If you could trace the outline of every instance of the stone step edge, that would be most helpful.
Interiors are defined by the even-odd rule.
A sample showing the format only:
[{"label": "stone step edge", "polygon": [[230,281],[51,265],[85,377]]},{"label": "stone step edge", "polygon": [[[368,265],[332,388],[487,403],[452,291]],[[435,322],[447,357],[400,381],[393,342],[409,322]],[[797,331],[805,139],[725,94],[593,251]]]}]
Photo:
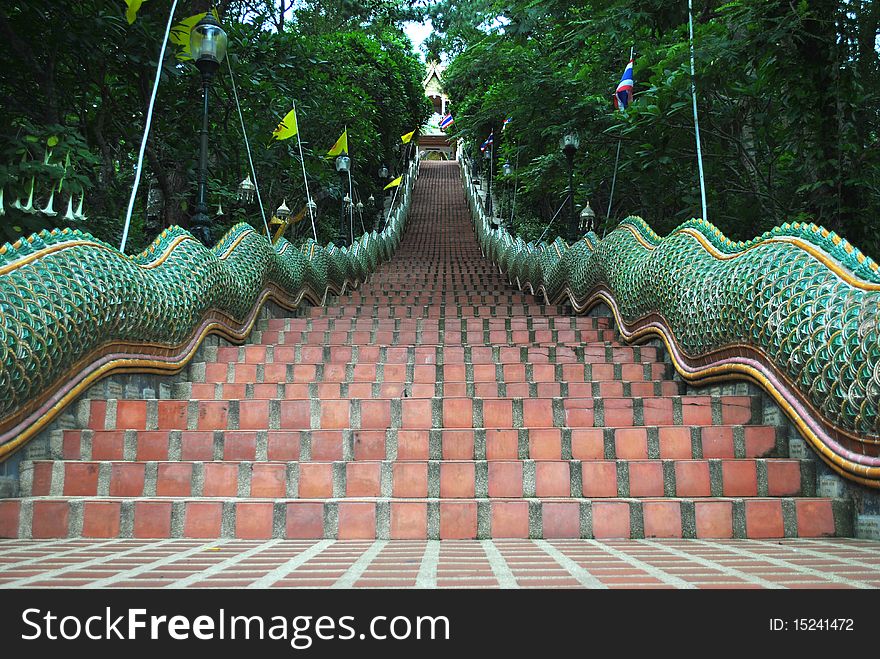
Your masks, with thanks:
[{"label": "stone step edge", "polygon": [[[314,430],[335,428],[322,428],[322,408],[344,407],[341,403],[347,403],[348,421],[342,429],[384,429],[380,427],[362,428],[364,407],[370,407],[370,403],[387,402],[388,420],[384,428],[403,429],[404,402],[421,403],[430,401],[430,425],[420,429],[484,428],[486,402],[510,401],[510,426],[496,421],[490,428],[515,429],[541,427],[571,428],[566,423],[566,413],[589,410],[592,416],[592,427],[605,427],[609,411],[618,409],[627,410],[632,421],[625,426],[685,426],[685,407],[709,408],[710,425],[759,425],[763,423],[762,396],[734,396],[748,399],[748,418],[733,424],[724,417],[724,396],[660,396],[567,398],[558,397],[534,398],[485,399],[477,397],[387,398],[370,399],[350,398],[318,400],[244,399],[201,400],[151,399],[130,400],[124,399],[84,399],[85,426],[102,426],[106,430],[117,429],[120,400],[130,408],[133,403],[143,403],[144,430],[159,430],[159,406],[169,407],[172,402],[185,407],[186,427],[170,427],[165,430],[197,430],[201,405],[224,405],[225,427],[210,430],[277,430]],[[281,406],[289,402],[309,403],[309,428],[281,428]],[[526,401],[549,401],[553,426],[526,422]],[[645,401],[671,401],[668,423],[645,422]],[[259,403],[265,403],[265,425],[253,428],[240,428],[242,402],[254,411]],[[448,425],[444,408],[449,401],[470,401],[470,413],[459,412],[460,419],[470,415],[470,424]],[[631,405],[618,408],[608,401],[631,401]],[[708,404],[687,404],[687,399],[708,399]],[[578,407],[577,401],[590,401],[592,405]],[[92,421],[92,408],[98,416]],[[574,401],[567,409],[565,401]]]},{"label": "stone step edge", "polygon": [[[22,496],[33,496],[33,482],[36,471],[49,472],[49,493],[36,496],[63,496],[69,465],[94,465],[98,471],[93,475],[95,492],[81,495],[91,497],[111,496],[114,465],[127,470],[141,465],[144,469],[138,474],[127,471],[127,479],[138,478],[142,486],[140,496],[157,496],[160,466],[169,465],[189,465],[189,497],[214,497],[231,496],[230,492],[205,495],[206,469],[216,470],[222,465],[228,478],[234,470],[237,497],[251,497],[255,470],[272,464],[274,470],[284,469],[284,496],[298,499],[303,466],[310,472],[323,467],[323,478],[334,496],[349,498],[348,491],[349,470],[369,466],[378,467],[378,473],[369,474],[381,495],[394,498],[412,498],[394,495],[395,463],[409,469],[424,466],[425,489],[429,497],[449,498],[442,495],[444,465],[470,465],[463,475],[472,478],[472,489],[476,498],[491,496],[491,472],[505,465],[519,465],[520,493],[513,497],[539,497],[538,487],[547,485],[547,479],[567,482],[567,492],[556,496],[586,497],[584,464],[592,477],[595,469],[605,468],[613,471],[600,477],[613,480],[613,492],[598,494],[600,487],[611,487],[610,482],[597,482],[596,498],[630,497],[642,499],[655,497],[706,498],[741,496],[771,497],[814,496],[816,491],[816,464],[808,460],[735,458],[731,459],[679,460],[415,460],[408,461],[384,460],[357,461],[331,460],[306,461],[298,460],[269,462],[242,460],[208,461],[195,460],[177,461],[91,461],[41,460],[23,463],[20,472]],[[725,493],[725,467],[734,464],[748,466],[748,478],[754,476],[755,494]],[[679,490],[677,465],[692,466],[699,465],[710,492],[702,494]],[[656,465],[651,472],[640,473],[638,480],[651,478],[652,493],[633,494],[632,470],[644,470],[647,465]],[[781,494],[773,494],[771,490],[784,488],[787,476],[776,469],[781,465],[790,465],[798,470],[798,485]],[[545,473],[552,465],[567,465],[567,474]],[[359,474],[351,474],[356,483]],[[742,472],[729,478],[743,477]]]},{"label": "stone step edge", "polygon": [[[507,382],[495,380],[423,382],[390,380],[381,382],[351,381],[291,382],[266,382],[264,376],[260,382],[189,382],[172,384],[169,397],[163,396],[157,400],[287,400],[299,389],[306,388],[308,397],[335,400],[350,398],[352,386],[356,390],[370,387],[370,400],[391,400],[404,397],[419,399],[448,397],[442,394],[448,388],[465,388],[466,397],[488,400],[522,398],[534,399],[558,397],[565,398],[572,396],[571,388],[590,387],[591,398],[607,398],[608,394],[602,395],[602,389],[613,385],[603,383],[620,383],[622,398],[633,398],[645,395],[645,391],[651,390],[654,397],[685,395],[685,384],[668,380],[652,380],[630,381],[616,380],[585,382]],[[339,388],[336,396],[328,397],[321,387]],[[539,393],[539,386],[546,389],[547,385],[558,385],[552,393]],[[228,393],[224,392],[225,387],[239,388],[244,387],[243,396],[234,389]],[[265,390],[272,387],[276,388],[274,396],[266,397]],[[262,385],[260,399],[256,395],[256,385]],[[199,397],[194,396],[193,386],[198,386]],[[528,396],[523,395],[523,387],[528,388]],[[632,392],[634,384],[642,391]],[[677,392],[664,394],[664,388]],[[291,385],[296,388],[289,392],[286,388]],[[364,400],[362,391],[357,399]],[[496,395],[491,397],[493,385]],[[427,391],[432,391],[431,396],[427,396]]]},{"label": "stone step edge", "polygon": [[[78,433],[80,460],[91,460],[95,438],[121,434],[123,460],[135,460],[138,448],[139,433],[167,433],[167,444],[168,460],[181,459],[184,435],[211,433],[213,460],[224,460],[226,441],[233,442],[243,436],[254,436],[254,461],[268,461],[270,438],[289,433],[299,433],[295,439],[301,461],[309,461],[312,455],[313,433],[334,434],[340,443],[343,460],[355,460],[354,443],[356,439],[375,439],[381,436],[387,460],[398,459],[401,429],[371,430],[219,430],[214,431],[184,430],[110,430],[68,429],[55,432],[51,437],[47,458],[63,459],[65,435],[76,438]],[[641,426],[587,429],[595,442],[602,441],[594,450],[608,460],[629,458],[618,457],[616,441],[619,433],[644,430],[645,460],[665,459],[662,454],[663,443],[683,440],[666,433],[667,439],[661,437],[661,430],[680,428],[687,432],[690,446],[690,459],[788,458],[788,445],[782,433],[773,425],[720,425],[711,428],[730,429],[730,456],[705,455],[704,441],[714,441],[711,437],[703,439],[703,426]],[[428,455],[433,459],[443,459],[444,436],[452,443],[457,434],[464,434],[473,440],[473,460],[488,459],[487,444],[488,433],[495,429],[443,429],[403,430],[404,433],[426,436]],[[551,428],[515,428],[517,459],[530,459],[532,433],[537,441],[546,430],[559,434],[560,459],[574,459],[573,429]],[[762,454],[748,455],[747,430],[756,430],[772,432],[773,442]],[[811,452],[806,459],[814,459]]]},{"label": "stone step edge", "polygon": [[[527,532],[515,537],[570,537],[575,538],[614,537],[638,539],[649,537],[787,538],[832,536],[853,537],[854,512],[851,501],[813,498],[695,500],[658,498],[647,500],[623,498],[606,500],[545,498],[440,500],[431,498],[405,501],[380,498],[305,500],[287,499],[206,501],[202,499],[103,499],[99,501],[71,498],[0,500],[0,537],[38,538],[139,537],[294,538],[298,537],[347,538],[363,537],[392,538],[393,514],[406,508],[424,518],[422,538],[445,539],[468,537],[487,539],[493,537],[493,514],[517,516],[522,524],[527,522]],[[201,508],[192,515],[214,515],[216,533],[199,536],[186,532],[187,510],[191,504]],[[38,518],[38,532],[34,533],[34,507],[58,506],[53,519]],[[85,527],[85,507],[98,517],[92,524],[105,533],[98,537]],[[617,534],[593,533],[598,518],[602,524],[624,529]],[[467,532],[441,533],[445,522],[454,527],[467,526]],[[53,533],[64,526],[63,516],[67,516],[66,534]],[[546,535],[545,517],[551,523],[551,534]],[[302,535],[308,524],[314,529],[311,535]],[[672,527],[671,532],[657,534],[656,530]],[[559,534],[560,521],[569,531]],[[362,536],[347,530],[353,526]],[[622,516],[629,516],[628,526]]]}]

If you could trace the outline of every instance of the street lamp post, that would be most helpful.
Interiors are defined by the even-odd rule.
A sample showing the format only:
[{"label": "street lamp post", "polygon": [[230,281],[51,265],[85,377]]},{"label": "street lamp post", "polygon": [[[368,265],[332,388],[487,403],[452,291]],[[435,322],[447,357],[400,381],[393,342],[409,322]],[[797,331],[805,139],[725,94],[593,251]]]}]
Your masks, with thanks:
[{"label": "street lamp post", "polygon": [[388,197],[388,193],[385,191],[384,187],[390,178],[390,172],[387,166],[384,163],[379,169],[378,173],[381,183],[383,189],[381,194],[382,206],[378,211],[381,217],[381,223],[384,228],[386,218],[385,214]]},{"label": "street lamp post", "polygon": [[371,193],[367,200],[367,213],[369,218],[371,218],[371,225],[375,231],[381,232],[382,228],[380,223],[377,220],[377,213],[376,209],[375,198]]},{"label": "street lamp post", "polygon": [[[347,240],[345,228],[345,203],[342,193],[345,188],[345,179],[351,167],[351,160],[349,156],[342,154],[337,157],[335,162],[336,170],[340,178],[340,222],[337,237],[337,243],[342,246],[347,244]],[[343,195],[346,199],[347,195]]]},{"label": "street lamp post", "polygon": [[578,238],[577,216],[575,210],[573,187],[573,164],[574,156],[579,147],[579,139],[577,134],[573,131],[566,134],[561,141],[561,147],[567,161],[569,178],[568,188],[569,210],[569,237],[572,242]]},{"label": "street lamp post", "polygon": [[190,47],[193,59],[202,77],[203,105],[202,127],[200,138],[200,150],[198,192],[195,214],[190,218],[190,232],[206,246],[211,247],[211,221],[207,214],[206,194],[207,182],[207,159],[209,126],[208,121],[209,99],[209,90],[210,84],[226,53],[227,43],[227,34],[209,11],[192,29],[190,37]]},{"label": "street lamp post", "polygon": [[492,191],[492,174],[491,170],[492,166],[492,159],[491,146],[484,151],[484,155],[487,165],[487,178],[488,182],[486,202],[486,212],[490,219],[493,218]]},{"label": "street lamp post", "polygon": [[[513,171],[513,167],[509,160],[505,160],[502,166],[503,173],[505,177],[510,177]],[[513,214],[513,209],[511,209],[510,232],[511,234],[515,235],[515,230]]]},{"label": "street lamp post", "polygon": [[343,208],[349,210],[349,225],[348,244],[353,245],[354,241],[353,230],[353,216],[352,201],[350,196],[346,194],[343,199]]}]

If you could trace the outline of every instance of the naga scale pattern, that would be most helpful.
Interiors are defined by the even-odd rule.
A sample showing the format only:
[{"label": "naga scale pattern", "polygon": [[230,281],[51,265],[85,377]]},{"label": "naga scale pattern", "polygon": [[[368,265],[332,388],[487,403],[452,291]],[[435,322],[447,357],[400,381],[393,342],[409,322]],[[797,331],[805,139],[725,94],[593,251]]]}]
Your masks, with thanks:
[{"label": "naga scale pattern", "polygon": [[418,162],[413,160],[398,194],[399,201],[382,231],[363,234],[351,247],[321,246],[310,239],[299,248],[283,238],[275,245],[244,222],[235,226],[210,250],[178,226],[166,230],[141,254],[129,256],[86,233],[68,229],[41,232],[0,248],[0,459],[24,444],[91,383],[113,372],[173,372],[185,366],[205,336],[213,332],[235,342],[244,341],[264,304],[270,299],[287,308],[297,307],[303,299],[320,305],[328,294],[338,294],[358,285],[395,252],[403,234]]},{"label": "naga scale pattern", "polygon": [[469,165],[461,159],[464,184],[482,251],[518,286],[543,295],[550,305],[566,298],[579,313],[603,301],[611,307],[623,338],[629,341],[662,338],[679,373],[691,383],[708,383],[743,377],[758,384],[773,397],[808,442],[830,466],[847,478],[875,488],[880,486],[880,275],[877,264],[837,235],[813,224],[785,224],[747,242],[731,242],[713,225],[700,219],[686,222],[662,239],[639,217],[629,217],[602,240],[592,231],[570,246],[562,239],[527,243],[493,224],[485,213],[473,185]]}]

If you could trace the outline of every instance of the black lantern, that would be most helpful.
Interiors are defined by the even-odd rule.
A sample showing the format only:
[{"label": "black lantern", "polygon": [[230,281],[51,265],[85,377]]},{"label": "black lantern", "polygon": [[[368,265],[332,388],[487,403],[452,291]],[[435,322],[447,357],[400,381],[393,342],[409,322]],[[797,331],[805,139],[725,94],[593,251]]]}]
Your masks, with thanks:
[{"label": "black lantern", "polygon": [[190,35],[190,50],[196,65],[202,77],[203,107],[199,168],[198,195],[194,214],[190,220],[190,232],[206,246],[211,247],[211,221],[207,214],[206,196],[207,178],[208,124],[209,94],[210,83],[226,54],[227,34],[209,11],[193,28]]},{"label": "black lantern", "polygon": [[569,177],[568,193],[569,205],[569,237],[570,241],[576,240],[578,236],[577,217],[575,210],[573,187],[573,164],[574,156],[580,146],[578,134],[572,131],[564,136],[561,141],[561,148],[567,160]]}]

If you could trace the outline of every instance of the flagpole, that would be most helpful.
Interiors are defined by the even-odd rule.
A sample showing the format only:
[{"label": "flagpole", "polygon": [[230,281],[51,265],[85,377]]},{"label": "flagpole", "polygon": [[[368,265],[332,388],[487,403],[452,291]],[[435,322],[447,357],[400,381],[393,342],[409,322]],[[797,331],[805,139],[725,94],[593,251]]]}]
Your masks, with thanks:
[{"label": "flagpole", "polygon": [[145,151],[151,126],[153,112],[163,65],[166,48],[178,0],[173,0],[169,15],[160,53],[158,60],[156,75],[146,117],[145,126],[139,153],[134,183],[128,205],[120,247],[120,252],[124,253],[130,226],[133,209],[136,198],[142,171]]},{"label": "flagpole", "polygon": [[697,156],[701,194],[702,210],[702,219],[707,220],[707,207],[705,185],[703,167],[701,149],[701,144],[697,110],[697,105],[695,85],[695,53],[693,23],[693,19],[692,0],[688,0],[689,14],[690,59],[691,69],[691,85]]},{"label": "flagpole", "polygon": [[610,219],[617,174],[622,140],[623,139],[619,138],[617,147],[615,163],[613,176],[606,219],[605,227],[603,230],[603,239],[607,228],[607,224]]},{"label": "flagpole", "polygon": [[[351,166],[348,170],[349,186],[349,204],[350,226],[350,243],[352,246],[354,242],[353,229],[353,188],[352,183]],[[348,147],[347,125],[345,125],[346,145]],[[346,153],[350,152],[347,147]]]},{"label": "flagpole", "polygon": [[390,218],[390,217],[393,212],[394,204],[396,200],[397,193],[400,186],[398,185],[399,186],[395,186],[394,192],[393,194],[391,203],[389,207],[388,216],[386,219],[386,225],[387,223],[387,219]]},{"label": "flagpole", "polygon": [[350,229],[351,245],[354,241],[353,232],[353,212],[354,208],[353,203],[353,189],[352,182],[351,169],[350,167],[348,172],[349,184],[349,203],[350,225]]},{"label": "flagpole", "polygon": [[[622,141],[622,138],[619,138],[617,148],[612,182],[607,213],[606,214],[606,221],[603,230],[603,237],[604,239],[608,226],[608,221],[610,220],[617,174],[618,170],[620,153]],[[633,61],[634,50],[634,46],[631,46],[630,61]],[[625,113],[625,107],[624,109],[624,115]]]},{"label": "flagpole", "polygon": [[302,148],[298,121],[298,117],[296,111],[295,99],[293,102],[294,116],[297,123],[297,139],[302,168],[307,199],[307,206],[313,231],[313,235],[315,242],[317,242],[317,238],[315,222],[313,214],[312,205],[309,189]]},{"label": "flagpole", "polygon": [[[362,213],[360,208],[358,208],[358,216],[361,221],[361,236],[367,232],[367,228],[364,225],[364,214]],[[357,198],[359,203],[361,199],[360,192],[358,192]],[[354,197],[350,200],[354,203]]]},{"label": "flagpole", "polygon": [[495,210],[492,201],[492,193],[494,169],[494,125],[490,131],[490,136],[492,137],[492,141],[489,145],[490,160],[490,168],[488,190],[488,211],[492,214],[492,218],[490,220],[495,217]]},{"label": "flagpole", "polygon": [[233,74],[229,58],[226,59],[232,88],[239,116],[250,167],[251,175],[252,173],[258,203],[266,232],[267,237],[271,243],[272,239],[260,193],[259,187],[245,126]]}]

